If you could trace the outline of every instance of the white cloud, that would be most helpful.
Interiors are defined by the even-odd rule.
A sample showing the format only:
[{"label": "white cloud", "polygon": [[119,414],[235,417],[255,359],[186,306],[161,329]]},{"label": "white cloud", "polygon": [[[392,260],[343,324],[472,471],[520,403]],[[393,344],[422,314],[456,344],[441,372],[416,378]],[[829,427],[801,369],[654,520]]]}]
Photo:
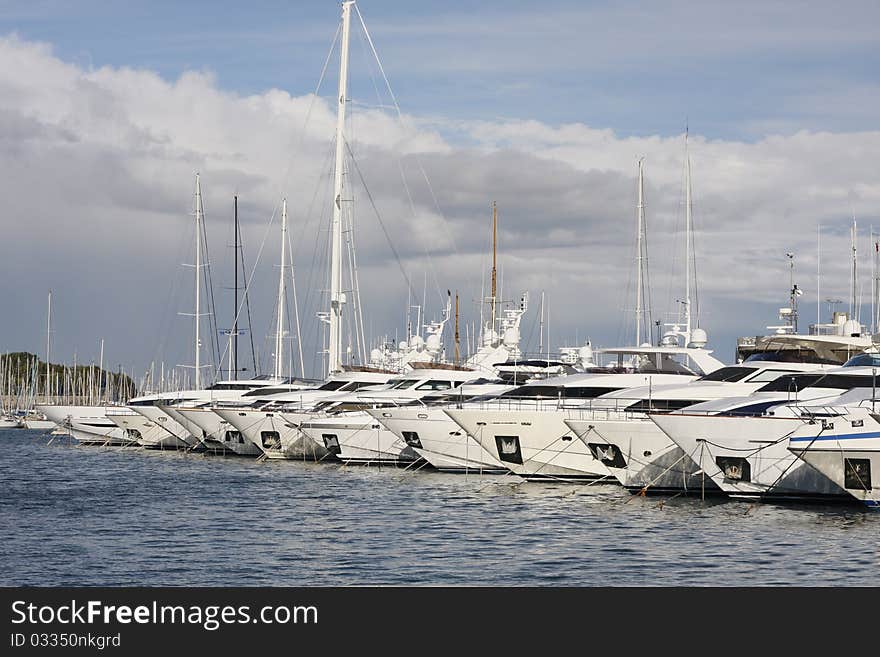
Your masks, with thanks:
[{"label": "white cloud", "polygon": [[[107,67],[89,70],[59,60],[48,47],[11,36],[0,40],[0,143],[2,218],[3,297],[16,311],[3,321],[4,348],[40,350],[45,288],[54,287],[59,306],[55,354],[69,358],[75,348],[88,355],[100,336],[107,337],[118,362],[143,367],[156,356],[171,364],[185,362],[189,331],[175,313],[189,307],[189,284],[177,265],[190,260],[192,173],[201,171],[209,216],[215,283],[228,283],[231,194],[241,194],[248,261],[253,263],[269,218],[283,192],[290,200],[305,336],[315,335],[314,316],[325,276],[313,248],[327,238],[318,226],[328,211],[329,152],[335,116],[325,99],[273,90],[244,97],[221,89],[209,72],[190,72],[171,82],[150,71]],[[622,338],[624,295],[631,272],[636,160],[645,155],[656,311],[666,310],[681,293],[667,280],[673,254],[681,251],[674,229],[682,223],[682,137],[627,137],[581,124],[549,125],[533,120],[455,121],[408,115],[402,124],[385,112],[355,105],[352,145],[384,224],[419,295],[426,279],[432,314],[440,310],[436,290],[461,289],[471,316],[485,270],[491,200],[499,202],[501,259],[506,297],[513,298],[523,289],[548,290],[556,342],[591,336],[607,344]],[[800,132],[745,143],[691,135],[700,284],[706,325],[722,355],[729,356],[736,333],[758,333],[787,295],[786,251],[797,252],[798,278],[809,305],[814,284],[816,224],[823,222],[823,295],[848,299],[847,219],[854,211],[864,232],[875,215],[880,189],[871,165],[880,145],[880,132]],[[367,196],[357,195],[357,243],[367,321],[375,335],[402,329],[407,290]],[[253,290],[258,344],[271,316],[277,242],[272,230]],[[217,288],[219,325],[226,326],[227,291]],[[422,176],[422,167],[430,179],[437,206]],[[400,179],[404,170],[413,206]]]}]

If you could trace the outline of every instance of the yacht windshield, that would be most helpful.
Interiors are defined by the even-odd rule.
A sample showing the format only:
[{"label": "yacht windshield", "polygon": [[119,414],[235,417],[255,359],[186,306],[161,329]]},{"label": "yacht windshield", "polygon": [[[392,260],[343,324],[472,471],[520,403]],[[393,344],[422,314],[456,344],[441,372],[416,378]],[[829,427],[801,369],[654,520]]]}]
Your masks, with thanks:
[{"label": "yacht windshield", "polygon": [[396,389],[401,390],[409,388],[418,383],[418,380],[405,379],[395,382],[391,382],[388,388],[390,390]]},{"label": "yacht windshield", "polygon": [[859,367],[863,366],[874,367],[880,367],[880,354],[861,353],[851,358],[844,363],[843,367]]},{"label": "yacht windshield", "polygon": [[740,380],[749,374],[756,371],[755,368],[731,366],[732,367],[723,367],[709,374],[703,376],[698,379],[700,381],[728,382],[735,382]]}]

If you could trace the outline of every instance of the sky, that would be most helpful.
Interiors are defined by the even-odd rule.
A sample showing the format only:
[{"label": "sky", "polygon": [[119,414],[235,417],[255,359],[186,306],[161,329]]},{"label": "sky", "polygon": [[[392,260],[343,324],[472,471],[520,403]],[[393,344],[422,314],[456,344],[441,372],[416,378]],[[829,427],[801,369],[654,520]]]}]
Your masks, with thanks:
[{"label": "sky", "polygon": [[[653,308],[658,317],[674,311],[683,291],[683,175],[685,127],[692,165],[700,319],[718,356],[731,360],[736,336],[762,334],[788,300],[789,252],[793,254],[804,325],[830,309],[826,299],[850,300],[850,225],[857,219],[860,314],[867,324],[871,315],[871,225],[880,226],[875,168],[880,140],[875,116],[880,95],[877,3],[763,2],[361,2],[357,3],[383,67],[379,70],[357,16],[352,29],[350,115],[346,136],[358,165],[350,173],[363,320],[372,339],[405,335],[406,305],[424,306],[427,319],[439,318],[447,289],[461,293],[464,323],[476,323],[488,269],[490,205],[498,201],[502,297],[513,300],[529,290],[531,303],[522,325],[528,351],[538,348],[538,301],[544,291],[550,343],[610,346],[632,340],[637,160],[644,157]],[[46,290],[53,289],[52,361],[95,361],[103,338],[107,364],[141,374],[153,363],[171,367],[193,361],[191,310],[193,253],[193,175],[201,174],[218,329],[229,327],[232,313],[232,194],[239,194],[245,259],[250,275],[252,334],[264,371],[269,364],[279,254],[278,205],[288,199],[305,374],[317,374],[320,327],[314,315],[323,308],[337,54],[328,59],[340,16],[337,2],[33,2],[0,2],[0,190],[4,207],[0,215],[0,350],[45,352]]]}]

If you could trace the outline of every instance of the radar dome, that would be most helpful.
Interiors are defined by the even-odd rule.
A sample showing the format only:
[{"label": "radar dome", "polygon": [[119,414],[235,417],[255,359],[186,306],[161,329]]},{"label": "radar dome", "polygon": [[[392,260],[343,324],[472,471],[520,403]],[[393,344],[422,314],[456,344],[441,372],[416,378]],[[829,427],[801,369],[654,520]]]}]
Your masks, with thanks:
[{"label": "radar dome", "polygon": [[696,348],[701,348],[705,346],[707,342],[707,335],[706,331],[700,328],[692,329],[691,336],[691,340],[688,346]]},{"label": "radar dome", "polygon": [[442,345],[440,335],[436,334],[430,334],[427,339],[425,345],[428,351],[432,353],[438,353],[440,350]]},{"label": "radar dome", "polygon": [[420,350],[424,347],[424,339],[419,335],[414,335],[410,340],[410,345],[413,349]]},{"label": "radar dome", "polygon": [[382,351],[377,348],[373,348],[370,353],[370,357],[371,361],[377,363],[382,360]]},{"label": "radar dome", "polygon": [[514,347],[519,343],[520,339],[520,333],[518,327],[511,327],[505,330],[503,338],[504,345],[507,347]]},{"label": "radar dome", "polygon": [[408,345],[406,341],[400,341],[398,347],[398,348],[400,352],[404,352],[408,349]]},{"label": "radar dome", "polygon": [[678,346],[678,337],[677,333],[671,331],[664,334],[661,342],[662,346],[669,347]]}]

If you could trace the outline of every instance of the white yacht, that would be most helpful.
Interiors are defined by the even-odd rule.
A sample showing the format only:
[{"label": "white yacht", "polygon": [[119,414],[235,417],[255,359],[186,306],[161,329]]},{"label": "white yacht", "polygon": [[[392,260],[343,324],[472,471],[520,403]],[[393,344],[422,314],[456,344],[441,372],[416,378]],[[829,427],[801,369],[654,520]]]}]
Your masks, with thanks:
[{"label": "white yacht", "polygon": [[876,382],[874,368],[857,366],[858,356],[849,367],[836,368],[822,373],[785,374],[748,396],[698,404],[679,412],[650,415],[651,419],[701,468],[702,473],[731,496],[791,499],[806,498],[839,498],[846,495],[838,485],[797,459],[789,450],[789,438],[805,424],[825,416],[837,416],[844,412],[840,407],[869,397]]},{"label": "white yacht", "polygon": [[756,358],[734,366],[723,367],[684,385],[645,386],[617,391],[600,396],[587,408],[577,411],[565,423],[586,444],[593,456],[602,462],[624,487],[641,491],[665,492],[719,490],[713,482],[702,477],[696,464],[648,417],[647,413],[665,413],[708,401],[748,395],[787,372],[812,371],[823,366],[812,363],[777,362]]},{"label": "white yacht", "polygon": [[425,397],[439,391],[451,392],[466,382],[479,378],[480,374],[469,369],[436,363],[412,363],[412,370],[392,379],[383,387],[350,393],[338,393],[317,404],[311,417],[299,425],[300,430],[313,441],[343,462],[351,464],[409,464],[419,459],[419,455],[400,437],[385,427],[367,412],[368,410],[417,404]]},{"label": "white yacht", "polygon": [[[872,369],[872,385],[869,397],[839,408],[839,416],[823,409],[822,415],[811,418],[788,437],[788,450],[826,477],[854,498],[870,508],[880,508],[880,486],[873,486],[872,471],[876,473],[880,467],[880,423],[877,409],[876,368],[880,367],[880,355],[874,349],[855,358],[853,362]],[[862,395],[867,397],[867,388]]]},{"label": "white yacht", "polygon": [[590,372],[529,383],[499,395],[496,399],[462,404],[462,408],[446,409],[447,415],[488,452],[515,473],[528,479],[555,479],[578,480],[614,479],[606,466],[594,457],[590,450],[565,423],[599,396],[618,390],[649,384],[656,385],[689,382],[724,365],[707,350],[695,346],[687,347],[671,346],[663,347],[644,346],[601,350],[599,354],[615,358],[609,366],[593,368]]},{"label": "white yacht", "polygon": [[382,386],[395,376],[395,372],[369,367],[348,367],[344,371],[334,374],[324,383],[311,389],[304,389],[279,391],[277,386],[251,391],[242,395],[237,402],[228,402],[214,406],[211,411],[238,432],[242,438],[269,458],[318,460],[326,456],[327,452],[323,445],[315,444],[300,431],[299,424],[311,417],[311,408],[326,398],[341,392],[352,392],[369,387]]},{"label": "white yacht", "polygon": [[[294,394],[314,389],[314,382],[289,380],[282,383],[270,381],[245,381],[241,380],[219,382],[206,389],[211,392],[211,398],[207,400],[203,398],[175,405],[173,410],[199,429],[198,439],[209,451],[228,453],[244,456],[259,456],[263,451],[214,410],[219,406],[253,400],[253,394],[262,398],[274,394]],[[163,410],[169,410],[168,405],[162,405]]]},{"label": "white yacht", "polygon": [[788,448],[791,452],[852,497],[870,508],[880,509],[880,485],[874,485],[874,478],[880,470],[880,424],[875,390],[871,399],[864,400],[855,405],[844,406],[842,415],[812,418],[795,430],[788,439]]},{"label": "white yacht", "polygon": [[433,467],[440,471],[462,473],[501,474],[509,472],[507,467],[449,418],[443,409],[458,406],[477,397],[489,396],[493,397],[515,387],[508,384],[486,379],[480,379],[463,384],[452,391],[428,394],[420,400],[420,404],[413,406],[389,407],[368,410],[369,414],[402,440]]},{"label": "white yacht", "polygon": [[42,413],[50,420],[61,427],[74,438],[82,444],[99,445],[129,445],[135,442],[107,416],[107,411],[113,406],[53,405],[41,405],[36,406],[37,411]]}]

